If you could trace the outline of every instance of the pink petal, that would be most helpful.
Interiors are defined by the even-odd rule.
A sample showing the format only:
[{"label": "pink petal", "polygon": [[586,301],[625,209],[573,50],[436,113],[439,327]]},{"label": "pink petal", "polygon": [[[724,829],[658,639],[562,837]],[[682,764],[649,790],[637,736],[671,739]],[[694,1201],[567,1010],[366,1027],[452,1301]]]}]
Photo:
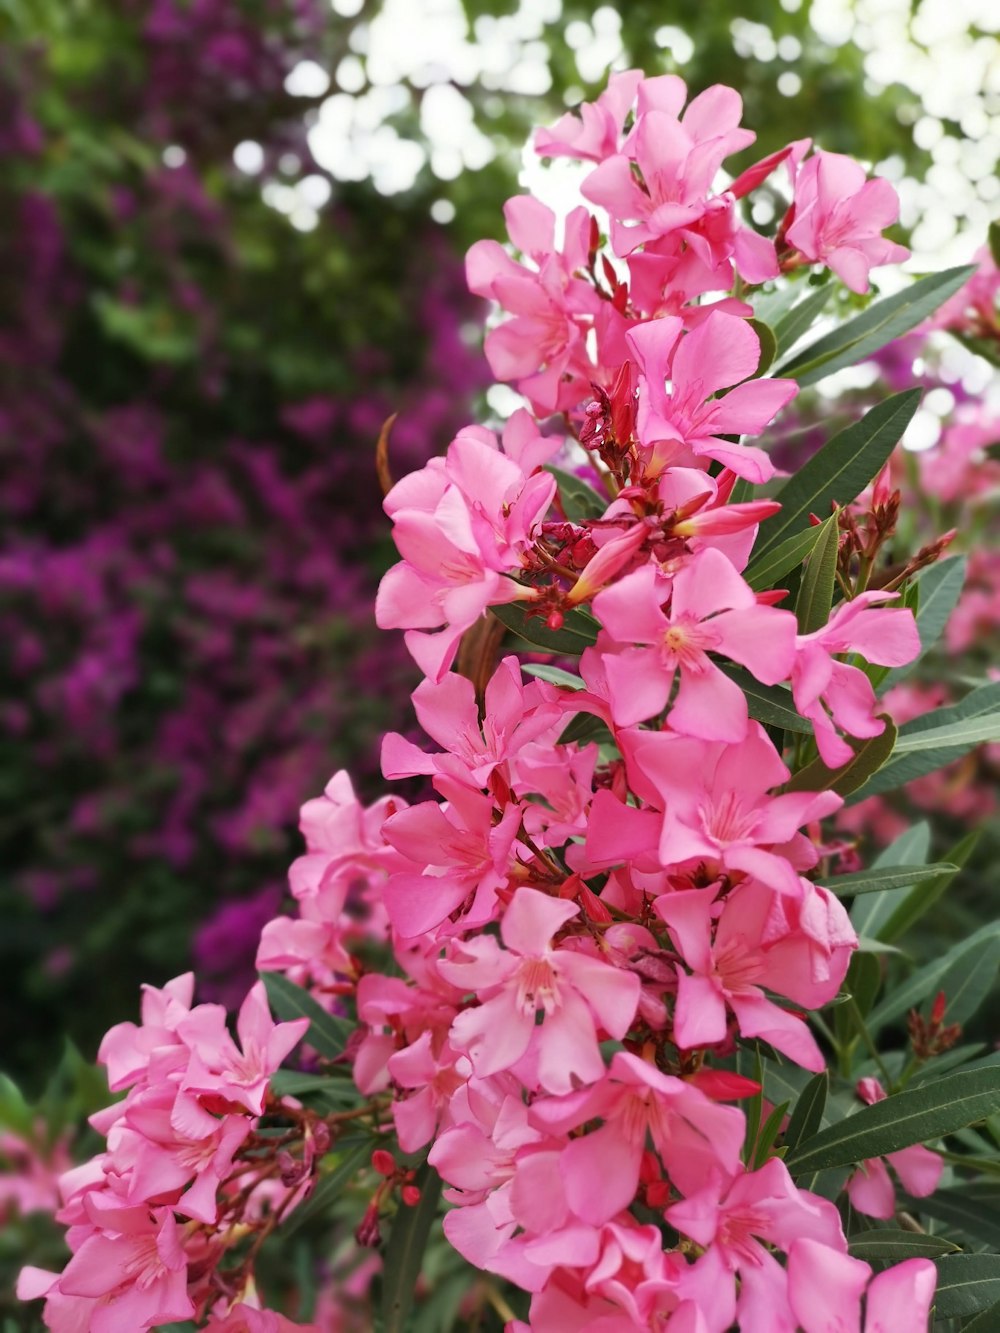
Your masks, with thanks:
[{"label": "pink petal", "polygon": [[607,1124],[596,1131],[573,1140],[563,1152],[562,1161],[567,1200],[574,1213],[584,1221],[599,1226],[609,1221],[632,1202],[639,1182],[639,1171],[643,1148],[642,1141],[631,1142],[615,1124]]},{"label": "pink petal", "polygon": [[679,970],[674,1033],[680,1049],[689,1050],[723,1041],[726,1035],[726,1007],[718,981],[707,976],[691,975]]},{"label": "pink petal", "polygon": [[909,1333],[926,1328],[936,1286],[937,1271],[930,1259],[912,1258],[892,1267],[875,1276],[868,1289],[865,1325],[865,1333]]},{"label": "pink petal", "polygon": [[862,1163],[849,1179],[846,1189],[851,1203],[856,1210],[868,1216],[883,1220],[893,1217],[896,1204],[896,1191],[882,1159],[868,1159]]},{"label": "pink petal", "polygon": [[788,1268],[788,1291],[789,1303],[804,1333],[861,1333],[860,1300],[872,1270],[867,1264],[812,1240],[799,1238],[790,1246]]},{"label": "pink petal", "polygon": [[506,947],[521,955],[540,956],[546,952],[551,939],[566,922],[579,914],[579,906],[567,900],[555,898],[530,887],[521,887],[515,894],[501,922],[500,933]]}]

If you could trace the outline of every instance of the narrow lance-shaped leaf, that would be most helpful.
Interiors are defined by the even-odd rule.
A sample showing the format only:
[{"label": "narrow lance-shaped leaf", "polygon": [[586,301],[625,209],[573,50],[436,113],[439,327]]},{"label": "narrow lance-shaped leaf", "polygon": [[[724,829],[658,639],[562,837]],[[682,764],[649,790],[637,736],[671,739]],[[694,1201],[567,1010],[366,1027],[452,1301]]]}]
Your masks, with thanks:
[{"label": "narrow lance-shaped leaf", "polygon": [[279,1018],[288,1020],[306,1017],[311,1021],[304,1040],[322,1055],[333,1060],[341,1055],[353,1030],[353,1025],[346,1020],[327,1013],[310,994],[290,981],[282,973],[269,972],[261,974],[271,1007]]},{"label": "narrow lance-shaped leaf", "polygon": [[773,363],[778,350],[778,342],[775,334],[769,325],[759,318],[752,318],[747,322],[757,335],[760,345],[760,354],[758,366],[752,378],[757,378],[763,376]]},{"label": "narrow lance-shaped leaf", "polygon": [[[907,829],[875,858],[872,869],[880,870],[892,866],[912,865],[918,867],[927,864],[930,848],[930,827],[928,821],[921,821]],[[909,885],[867,895],[853,905],[850,914],[852,923],[858,934],[876,938],[878,930],[907,894]]]},{"label": "narrow lance-shaped leaf", "polygon": [[938,1190],[927,1199],[913,1200],[910,1205],[915,1211],[936,1219],[976,1243],[989,1245],[993,1249],[1000,1249],[1000,1202],[993,1187],[981,1192],[976,1183],[966,1183],[960,1188]]},{"label": "narrow lance-shaped leaf", "polygon": [[725,662],[720,662],[721,667],[729,677],[737,683],[746,695],[749,716],[767,725],[809,735],[813,725],[796,711],[790,690],[780,686],[769,686],[761,684],[746,670]]},{"label": "narrow lance-shaped leaf", "polygon": [[903,982],[890,991],[868,1017],[867,1022],[870,1031],[874,1033],[887,1024],[897,1020],[940,988],[942,979],[953,966],[958,966],[960,959],[962,968],[967,970],[973,968],[975,957],[989,942],[1000,935],[1000,922],[994,921],[982,927],[971,936],[955,945],[942,956],[933,960],[919,969]]},{"label": "narrow lance-shaped leaf", "polygon": [[384,1259],[381,1308],[383,1333],[403,1333],[409,1326],[409,1317],[428,1239],[437,1215],[442,1183],[436,1171],[425,1163],[418,1173],[415,1182],[420,1192],[419,1202],[412,1206],[402,1204],[392,1223],[392,1228]]},{"label": "narrow lance-shaped leaf", "polygon": [[338,1144],[335,1150],[338,1156],[336,1164],[332,1169],[321,1174],[311,1195],[299,1205],[282,1226],[282,1236],[286,1238],[312,1218],[320,1215],[342,1195],[356,1174],[370,1158],[375,1141],[366,1137],[346,1140]]},{"label": "narrow lance-shaped leaf", "polygon": [[[941,977],[936,990],[943,993],[946,1001],[945,1022],[964,1024],[976,1013],[992,989],[1000,966],[1000,936],[983,942],[978,949],[958,957]],[[925,1006],[925,1015],[933,1001],[929,996]]]},{"label": "narrow lance-shaped leaf", "polygon": [[929,772],[933,772],[961,757],[977,744],[1000,737],[1000,682],[992,682],[974,690],[956,705],[934,710],[903,725],[900,730],[895,753],[886,766],[852,795],[851,803],[873,795],[893,790]]},{"label": "narrow lance-shaped leaf", "polygon": [[760,558],[753,561],[743,575],[753,591],[762,591],[776,587],[779,580],[793,569],[797,569],[809,555],[822,533],[822,525],[814,525],[794,534]]},{"label": "narrow lance-shaped leaf", "polygon": [[781,353],[789,350],[807,332],[827,304],[833,290],[833,284],[825,282],[821,285],[811,289],[805,297],[773,322],[772,328]]},{"label": "narrow lance-shaped leaf", "polygon": [[804,386],[815,383],[838,370],[858,363],[917,326],[965,284],[976,270],[976,265],[965,265],[925,277],[896,295],[875,302],[860,314],[840,325],[779,366],[778,374],[796,379]]},{"label": "narrow lance-shaped leaf", "polygon": [[974,1071],[961,1071],[926,1085],[890,1096],[821,1131],[788,1155],[786,1163],[795,1175],[826,1168],[853,1164],[943,1136],[981,1120],[1000,1110],[1000,1068],[987,1068]]},{"label": "narrow lance-shaped leaf", "polygon": [[959,1254],[943,1257],[934,1261],[938,1269],[938,1278],[933,1309],[938,1319],[960,1318],[978,1314],[1000,1301],[1000,1254]]},{"label": "narrow lance-shaped leaf", "polygon": [[918,388],[892,396],[869,411],[863,418],[835,436],[786,483],[777,496],[783,509],[761,524],[754,556],[755,562],[794,534],[810,525],[810,514],[825,519],[834,503],[842,507],[852,502],[881,469],[915,413],[922,393]]},{"label": "narrow lance-shaped leaf", "polygon": [[919,591],[919,599],[915,619],[920,639],[920,653],[914,661],[901,667],[891,669],[882,677],[878,689],[882,692],[910,674],[919,661],[939,639],[958,601],[965,580],[968,562],[966,556],[953,556],[937,562],[920,571],[913,583]]},{"label": "narrow lance-shaped leaf", "polygon": [[800,635],[810,634],[826,625],[830,617],[835,585],[839,543],[838,511],[836,511],[820,525],[820,534],[806,562],[800,583],[795,609]]},{"label": "narrow lance-shaped leaf", "polygon": [[949,853],[947,862],[938,864],[938,873],[916,884],[913,890],[896,908],[878,932],[878,937],[887,942],[894,942],[907,932],[944,894],[954,881],[960,868],[964,866],[979,840],[980,830],[974,830],[956,844]]},{"label": "narrow lance-shaped leaf", "polygon": [[854,897],[858,895],[914,886],[926,881],[934,881],[942,876],[956,873],[959,866],[946,862],[921,866],[886,866],[849,874],[833,876],[822,880],[823,886],[840,898]]},{"label": "narrow lance-shaped leaf", "polygon": [[849,1238],[849,1253],[854,1257],[869,1262],[896,1263],[915,1257],[933,1258],[958,1251],[960,1247],[945,1237],[916,1234],[912,1231],[885,1229],[880,1228]]},{"label": "narrow lance-shaped leaf", "polygon": [[849,737],[849,743],[855,752],[851,760],[832,770],[820,759],[816,759],[794,774],[786,786],[787,791],[812,791],[833,790],[844,797],[861,787],[888,762],[896,744],[896,726],[887,715],[881,715],[885,724],[882,734],[860,741]]},{"label": "narrow lance-shaped leaf", "polygon": [[797,1100],[785,1133],[785,1144],[790,1152],[802,1141],[812,1137],[817,1133],[821,1125],[829,1091],[829,1073],[825,1070],[813,1077]]},{"label": "narrow lance-shaped leaf", "polygon": [[565,615],[562,626],[555,630],[548,628],[544,619],[538,616],[530,616],[517,605],[509,603],[490,607],[492,614],[503,624],[526,643],[542,651],[574,656],[579,656],[585,648],[596,642],[599,626],[597,621],[579,609],[572,610]]}]

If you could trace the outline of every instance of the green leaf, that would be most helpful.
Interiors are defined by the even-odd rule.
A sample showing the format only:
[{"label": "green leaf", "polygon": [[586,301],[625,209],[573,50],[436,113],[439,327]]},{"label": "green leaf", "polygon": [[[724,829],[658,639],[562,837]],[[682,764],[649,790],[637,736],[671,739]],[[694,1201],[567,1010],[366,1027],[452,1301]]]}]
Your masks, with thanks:
[{"label": "green leaf", "polygon": [[817,540],[808,557],[801,577],[795,609],[800,634],[810,634],[828,624],[834,593],[839,544],[838,512],[836,511],[821,524]]},{"label": "green leaf", "polygon": [[279,972],[260,973],[265,986],[271,1007],[280,1019],[289,1020],[305,1017],[311,1021],[304,1039],[322,1055],[330,1059],[335,1059],[342,1055],[348,1039],[354,1030],[354,1025],[345,1019],[327,1013],[310,994]]},{"label": "green leaf", "polygon": [[994,220],[989,224],[988,233],[988,242],[989,248],[994,264],[1000,267],[1000,221]]},{"label": "green leaf", "polygon": [[954,761],[982,742],[1000,738],[1000,682],[991,682],[973,690],[956,705],[934,710],[910,721],[900,728],[895,754],[882,770],[852,795],[851,804],[868,796],[890,791]]},{"label": "green leaf", "polygon": [[925,866],[887,866],[850,874],[836,876],[819,881],[822,885],[841,899],[863,894],[914,886],[926,882],[932,882],[943,876],[957,873],[958,866],[948,863],[935,863]]},{"label": "green leaf", "polygon": [[784,351],[791,348],[808,330],[827,304],[834,287],[828,282],[818,287],[811,289],[807,295],[788,311],[773,321],[772,328],[780,350]]},{"label": "green leaf", "polygon": [[[967,861],[979,840],[981,830],[974,830],[956,844],[948,854],[947,861],[937,865],[937,874],[928,876],[915,886],[912,892],[899,904],[879,931],[879,938],[887,942],[894,942],[907,932],[943,896]],[[935,867],[924,867],[925,872]]]},{"label": "green leaf", "polygon": [[1000,1333],[1000,1301],[983,1310],[977,1317],[962,1325],[962,1333]]},{"label": "green leaf", "polygon": [[436,1172],[426,1162],[418,1173],[415,1182],[420,1190],[420,1200],[412,1208],[402,1203],[394,1220],[384,1259],[381,1308],[384,1333],[404,1333],[409,1325],[409,1316],[428,1238],[438,1215],[438,1206],[442,1185]]},{"label": "green leaf", "polygon": [[757,1137],[753,1155],[752,1169],[757,1169],[763,1166],[772,1154],[772,1149],[790,1104],[786,1101],[774,1107],[761,1128]]},{"label": "green leaf", "polygon": [[778,349],[776,334],[768,324],[759,318],[752,318],[747,322],[757,335],[760,343],[760,356],[758,366],[752,378],[757,378],[763,376],[773,363]]},{"label": "green leaf", "polygon": [[794,774],[785,787],[785,791],[817,791],[832,790],[845,797],[862,786],[887,763],[894,750],[897,734],[895,725],[887,714],[882,714],[885,725],[881,734],[864,740],[848,737],[848,743],[855,752],[851,760],[835,769],[829,769],[819,757]]},{"label": "green leaf", "polygon": [[29,1139],[32,1135],[35,1116],[16,1084],[7,1076],[0,1072],[0,1126],[13,1131],[21,1136]]},{"label": "green leaf", "polygon": [[560,668],[543,664],[533,663],[522,663],[522,670],[526,673],[541,679],[551,684],[577,691],[585,688],[585,683],[579,676]]},{"label": "green leaf", "polygon": [[920,653],[913,662],[889,671],[880,682],[879,691],[883,691],[909,675],[920,660],[939,639],[962,591],[966,575],[968,561],[966,556],[953,556],[937,562],[920,571],[910,586],[919,589],[919,600],[915,618],[921,644]]},{"label": "green leaf", "polygon": [[[879,870],[910,865],[918,867],[926,864],[930,848],[930,827],[927,821],[921,821],[905,831],[875,858],[872,869]],[[852,923],[858,934],[876,938],[878,931],[909,891],[909,885],[894,889],[887,889],[877,894],[865,895],[863,900],[855,903],[850,914]]]},{"label": "green leaf", "polygon": [[988,1184],[985,1189],[973,1182],[966,1182],[959,1188],[938,1190],[927,1198],[909,1200],[907,1206],[914,1212],[934,1218],[975,1243],[986,1245],[993,1249],[1000,1249],[1000,1213],[996,1187]]},{"label": "green leaf", "polygon": [[976,270],[976,265],[964,265],[925,277],[894,296],[875,302],[864,311],[833,330],[778,367],[780,376],[795,378],[804,386],[815,383],[838,370],[858,363],[918,325],[965,284]]},{"label": "green leaf", "polygon": [[369,1161],[377,1141],[367,1137],[353,1138],[340,1141],[336,1146],[337,1163],[331,1170],[320,1175],[312,1193],[282,1224],[282,1235],[286,1238],[308,1221],[326,1211],[344,1192],[358,1171]]},{"label": "green leaf", "polygon": [[813,1137],[818,1131],[821,1125],[829,1091],[829,1073],[825,1070],[813,1076],[797,1100],[785,1133],[785,1143],[789,1153],[802,1141]]},{"label": "green leaf", "polygon": [[764,724],[803,734],[811,734],[812,724],[798,713],[794,706],[791,691],[781,686],[767,686],[760,683],[746,670],[728,663],[720,662],[720,668],[744,691],[750,716]]},{"label": "green leaf", "polygon": [[926,1085],[890,1096],[821,1131],[786,1157],[786,1163],[794,1175],[826,1168],[852,1164],[943,1136],[974,1123],[1000,1110],[1000,1067],[972,1071],[961,1071]]},{"label": "green leaf", "polygon": [[[838,1053],[848,1066],[859,1040],[865,1040],[870,1049],[870,1036],[867,1032],[864,1016],[871,1009],[881,984],[881,968],[877,958],[862,945],[852,958],[844,982],[845,1000],[834,1008],[833,1017]],[[847,1075],[849,1066],[842,1071]]]},{"label": "green leaf", "polygon": [[933,1309],[936,1319],[975,1316],[1000,1301],[1000,1254],[958,1254],[934,1260],[939,1273]]},{"label": "green leaf", "polygon": [[603,497],[581,478],[553,466],[548,466],[543,469],[551,474],[557,481],[561,506],[566,519],[573,523],[579,523],[586,519],[602,517],[611,502],[607,496]]},{"label": "green leaf", "polygon": [[744,574],[744,578],[755,592],[776,587],[783,575],[796,568],[807,558],[821,535],[823,524],[807,526],[803,531],[796,533],[750,565]]},{"label": "green leaf", "polygon": [[600,743],[613,742],[612,734],[604,721],[596,715],[586,712],[580,712],[573,718],[560,735],[558,739],[558,744],[585,743],[596,740]]},{"label": "green leaf", "polygon": [[985,940],[975,951],[964,953],[957,957],[941,977],[934,992],[943,991],[946,998],[945,1022],[964,1024],[974,1015],[993,988],[1000,965],[1000,936]]},{"label": "green leaf", "polygon": [[579,656],[585,648],[596,642],[599,627],[598,622],[581,610],[575,609],[566,614],[561,629],[551,630],[540,616],[531,617],[514,602],[490,607],[492,614],[504,625],[526,643],[542,651],[566,655]]},{"label": "green leaf", "polygon": [[792,535],[809,526],[811,513],[825,519],[834,503],[842,507],[852,502],[876,475],[888,458],[916,411],[922,393],[918,388],[892,396],[869,411],[864,417],[833,437],[787,481],[776,497],[783,508],[760,525],[755,561],[778,547]]},{"label": "green leaf", "polygon": [[960,1247],[940,1236],[922,1235],[911,1231],[888,1229],[876,1229],[849,1238],[849,1252],[853,1257],[869,1262],[897,1263],[910,1258],[919,1257],[935,1258],[948,1253],[955,1253]]},{"label": "green leaf", "polygon": [[942,980],[953,966],[958,973],[962,968],[969,970],[974,968],[976,955],[990,941],[1000,936],[1000,921],[993,921],[982,927],[971,936],[960,942],[942,956],[931,961],[889,992],[868,1017],[868,1028],[874,1033],[881,1027],[900,1018],[910,1009],[921,1003],[926,997],[940,989]]}]

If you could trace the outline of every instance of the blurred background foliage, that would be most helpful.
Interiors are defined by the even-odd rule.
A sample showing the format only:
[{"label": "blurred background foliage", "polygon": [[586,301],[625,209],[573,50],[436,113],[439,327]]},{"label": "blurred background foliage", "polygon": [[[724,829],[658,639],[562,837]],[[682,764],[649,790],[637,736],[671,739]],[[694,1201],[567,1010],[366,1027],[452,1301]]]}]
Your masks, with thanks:
[{"label": "blurred background foliage", "polygon": [[249,974],[258,930],[281,904],[285,868],[298,849],[296,810],[339,766],[351,767],[365,796],[375,790],[379,732],[403,724],[412,672],[398,642],[374,633],[370,599],[389,554],[371,459],[381,421],[398,411],[392,458],[397,475],[439,450],[481,407],[489,376],[478,350],[483,309],[464,292],[461,253],[477,237],[502,234],[502,202],[515,190],[528,131],[601,90],[609,67],[682,72],[693,92],[719,81],[741,89],[758,142],[733,169],[809,131],[828,149],[854,154],[900,183],[904,225],[919,252],[968,258],[996,207],[1000,88],[991,8],[929,3],[743,0],[738,17],[727,0],[629,0],[618,7],[563,0],[0,0],[0,676],[0,819],[4,1064],[37,1092],[67,1030],[88,1057],[107,1026],[134,1011],[139,981],[159,982],[195,963],[211,997],[238,1000]]}]

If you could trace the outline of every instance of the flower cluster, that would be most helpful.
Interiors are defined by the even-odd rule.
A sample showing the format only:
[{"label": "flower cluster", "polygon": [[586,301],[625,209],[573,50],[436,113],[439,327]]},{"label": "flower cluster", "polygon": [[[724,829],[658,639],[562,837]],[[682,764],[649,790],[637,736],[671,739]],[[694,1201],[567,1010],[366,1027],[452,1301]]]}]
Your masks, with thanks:
[{"label": "flower cluster", "polygon": [[207,1325],[218,1330],[248,1327],[255,1333],[292,1325],[252,1321],[253,1308],[240,1325],[233,1311],[252,1290],[252,1263],[222,1273],[218,1261],[239,1238],[268,1231],[296,1201],[297,1192],[288,1172],[275,1181],[276,1162],[255,1133],[265,1107],[270,1077],[305,1033],[306,1020],[274,1025],[260,982],[249,993],[238,1016],[239,1046],[227,1031],[225,1010],[216,1005],[191,1005],[195,978],[189,973],[161,989],[145,987],[141,1024],[123,1023],[109,1031],[99,1053],[113,1091],[128,1090],[125,1098],[92,1118],[93,1126],[108,1140],[105,1153],[60,1178],[63,1205],[56,1217],[67,1226],[72,1257],[60,1275],[29,1267],[22,1271],[18,1289],[22,1298],[46,1297],[46,1321],[49,1328],[110,1333],[126,1328],[144,1329],[187,1318],[221,1303],[224,1316]]},{"label": "flower cluster", "polygon": [[[299,915],[265,927],[257,962],[303,986],[331,1016],[354,1004],[359,1027],[343,1051],[381,1140],[425,1159],[445,1184],[444,1235],[469,1263],[530,1293],[530,1319],[508,1329],[707,1332],[848,1329],[900,1333],[924,1326],[936,1283],[933,1264],[917,1257],[879,1274],[851,1254],[832,1199],[798,1185],[777,1144],[784,1122],[740,1055],[756,1041],[809,1075],[827,1067],[807,1014],[836,998],[859,940],[830,882],[821,822],[843,804],[824,776],[884,730],[869,668],[903,666],[921,649],[912,613],[847,573],[833,609],[833,572],[819,618],[783,609],[784,590],[757,586],[750,567],[759,530],[782,506],[747,494],[775,470],[755,438],[795,394],[794,382],[767,377],[745,290],[807,262],[826,262],[860,290],[871,265],[900,255],[879,233],[895,214],[893,191],[839,158],[793,143],[713,194],[720,163],[750,142],[734,90],[714,87],[689,103],[680,79],[617,75],[603,98],[539,137],[538,151],[595,161],[583,197],[607,210],[611,252],[601,254],[602,222],[583,205],[570,215],[560,244],[552,216],[533,200],[512,200],[506,214],[524,265],[490,242],[472,248],[469,283],[513,314],[491,334],[486,350],[496,373],[514,380],[539,416],[517,412],[499,437],[474,426],[460,432],[443,456],[395,484],[384,500],[401,560],[383,579],[375,612],[382,627],[400,628],[425,677],[412,699],[430,748],[391,732],[382,745],[384,776],[426,781],[427,799],[361,805],[343,773],[302,813],[307,849],[290,873]],[[223,1164],[204,1191],[226,1199],[229,1114],[240,1132],[262,1105],[233,1093],[245,1064],[202,1049],[200,1036],[179,1055],[172,1028],[157,1056],[181,1108],[198,1103],[196,1122]],[[141,1224],[165,1229],[153,1281],[164,1302],[205,1304],[176,1232],[188,1181],[170,1177],[171,1196]],[[795,198],[774,243],[742,224],[737,201],[778,169],[789,171]],[[109,1151],[126,1205],[145,1188],[127,1117],[138,1093],[108,1113]],[[373,1162],[383,1178],[356,1235],[377,1244],[381,1201],[399,1185],[402,1210],[419,1201],[410,1171],[380,1147]],[[851,1196],[884,1204],[884,1170],[873,1157]],[[133,1077],[135,1040],[110,1038],[113,1080]],[[501,649],[505,628],[550,656],[527,667]],[[134,1302],[148,1328],[154,1303],[125,1289],[116,1268],[114,1299]],[[762,700],[798,725],[795,747],[785,742]],[[82,1196],[94,1227],[111,1184]],[[77,1257],[51,1290],[73,1295]],[[380,938],[393,956],[381,969],[370,960]],[[703,303],[739,280],[740,295]],[[565,434],[537,419],[558,411]],[[753,1120],[735,1102],[758,1099]]]}]

